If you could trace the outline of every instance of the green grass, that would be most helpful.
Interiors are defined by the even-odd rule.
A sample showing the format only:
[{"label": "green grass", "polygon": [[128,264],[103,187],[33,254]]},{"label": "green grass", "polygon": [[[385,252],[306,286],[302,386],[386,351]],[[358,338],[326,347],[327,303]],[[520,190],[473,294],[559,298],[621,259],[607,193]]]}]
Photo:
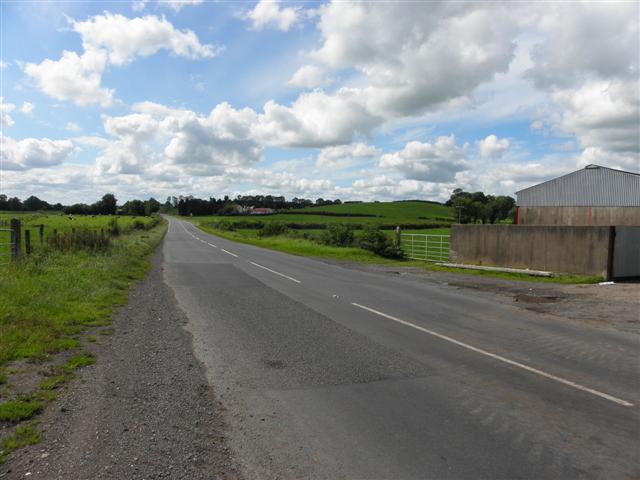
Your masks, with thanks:
[{"label": "green grass", "polygon": [[31,418],[41,410],[42,406],[40,403],[31,399],[25,400],[16,399],[14,400],[10,400],[0,403],[0,421],[9,422],[17,422]]},{"label": "green grass", "polygon": [[[314,225],[338,223],[361,224],[373,224],[390,226],[401,225],[419,225],[423,226],[449,224],[454,221],[454,212],[452,208],[442,205],[415,201],[405,202],[374,202],[336,205],[290,210],[291,214],[280,214],[260,216],[220,216],[180,217],[198,224],[205,225],[223,220],[235,223],[242,222],[278,222]],[[363,217],[322,215],[323,212],[339,213],[343,215],[360,214],[375,215],[375,217]],[[301,214],[297,212],[307,212],[307,214]]]},{"label": "green grass", "polygon": [[30,445],[39,443],[41,439],[41,434],[35,422],[31,422],[24,425],[18,426],[13,434],[8,436],[0,441],[0,464],[4,463],[8,454],[17,449]]},{"label": "green grass", "polygon": [[64,384],[70,377],[67,375],[57,375],[52,377],[44,379],[39,386],[40,390],[53,390]]},{"label": "green grass", "polygon": [[[80,215],[70,216],[55,212],[40,213],[26,212],[0,212],[0,230],[9,228],[10,219],[15,218],[20,220],[23,233],[22,238],[22,247],[25,251],[25,239],[24,231],[30,230],[31,244],[34,251],[41,250],[43,246],[40,241],[39,234],[39,226],[44,224],[44,243],[46,244],[47,238],[53,236],[54,230],[61,234],[75,229],[86,228],[97,231],[105,229],[111,220],[116,219],[120,228],[126,231],[133,228],[134,222],[141,222],[146,225],[150,225],[153,221],[152,217],[114,216],[108,215]],[[1,230],[0,231],[0,265],[8,260],[9,245],[1,245],[10,241],[10,232]]]},{"label": "green grass", "polygon": [[17,359],[44,358],[49,354],[75,348],[80,344],[75,337],[88,327],[108,325],[113,308],[126,303],[130,284],[144,276],[149,266],[148,258],[163,236],[167,226],[162,225],[148,231],[137,230],[113,239],[112,246],[103,252],[93,252],[81,250],[67,252],[51,251],[26,257],[23,261],[0,267],[0,362],[0,369],[9,362]]},{"label": "green grass", "polygon": [[[199,225],[200,230],[234,241],[301,256],[317,257],[342,261],[405,267],[415,267],[427,270],[505,279],[536,282],[570,284],[596,283],[602,281],[602,277],[593,276],[565,275],[550,277],[536,277],[524,274],[452,268],[440,266],[430,262],[409,259],[397,260],[384,258],[356,247],[345,248],[322,245],[304,238],[292,238],[286,235],[273,237],[259,238],[256,230],[247,229],[232,231],[221,231],[206,225]],[[450,229],[437,229],[425,231],[411,231],[407,233],[431,233],[441,235],[446,235],[450,234]]]},{"label": "green grass", "polygon": [[67,361],[66,368],[69,371],[74,371],[81,368],[91,365],[95,363],[95,358],[92,354],[88,353],[80,353],[73,356]]}]

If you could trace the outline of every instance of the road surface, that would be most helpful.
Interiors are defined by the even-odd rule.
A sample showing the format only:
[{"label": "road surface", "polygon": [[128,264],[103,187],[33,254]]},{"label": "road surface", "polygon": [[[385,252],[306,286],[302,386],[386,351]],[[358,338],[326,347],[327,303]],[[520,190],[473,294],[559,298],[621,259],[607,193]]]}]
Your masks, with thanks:
[{"label": "road surface", "polygon": [[205,364],[208,378],[226,408],[234,454],[246,478],[460,479],[573,478],[640,479],[640,408],[639,338],[633,334],[582,326],[491,301],[451,287],[351,270],[313,259],[293,256],[229,241],[204,233],[190,223],[172,219],[163,247],[165,279],[186,314],[197,357]]}]

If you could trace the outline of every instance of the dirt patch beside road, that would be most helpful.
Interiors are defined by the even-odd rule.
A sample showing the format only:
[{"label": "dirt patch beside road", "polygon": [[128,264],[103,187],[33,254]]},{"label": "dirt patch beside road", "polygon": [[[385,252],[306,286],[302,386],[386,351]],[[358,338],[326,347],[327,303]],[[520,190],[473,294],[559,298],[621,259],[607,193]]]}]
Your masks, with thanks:
[{"label": "dirt patch beside road", "polygon": [[640,283],[618,283],[606,285],[591,284],[579,285],[571,285],[511,280],[486,276],[425,270],[413,267],[390,267],[368,264],[340,263],[345,267],[395,276],[468,290],[472,292],[481,292],[485,296],[490,296],[498,302],[515,305],[521,308],[551,315],[560,318],[597,327],[608,327],[628,332],[640,334]]},{"label": "dirt patch beside road", "polygon": [[43,442],[14,452],[5,465],[0,466],[0,478],[87,479],[135,479],[139,478],[204,479],[237,479],[238,475],[227,444],[223,409],[207,382],[203,368],[193,354],[191,335],[183,328],[187,320],[176,304],[171,290],[164,284],[161,263],[162,257],[158,252],[153,259],[153,268],[145,279],[131,293],[128,305],[121,310],[113,322],[113,335],[99,339],[103,343],[92,348],[97,358],[97,364],[83,369],[80,375],[54,403],[50,404],[39,420],[43,431]]}]

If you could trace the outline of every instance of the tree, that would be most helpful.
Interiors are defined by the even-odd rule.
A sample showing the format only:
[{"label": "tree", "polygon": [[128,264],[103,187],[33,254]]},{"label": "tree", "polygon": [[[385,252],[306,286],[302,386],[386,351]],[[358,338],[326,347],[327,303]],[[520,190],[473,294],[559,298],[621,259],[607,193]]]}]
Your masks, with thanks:
[{"label": "tree", "polygon": [[32,195],[26,199],[23,203],[23,209],[27,211],[45,210],[49,208],[49,204],[45,201],[40,200],[39,198]]},{"label": "tree", "polygon": [[109,193],[103,196],[101,200],[94,205],[96,213],[108,215],[112,215],[116,214],[117,208],[117,202],[116,198],[113,194]]}]

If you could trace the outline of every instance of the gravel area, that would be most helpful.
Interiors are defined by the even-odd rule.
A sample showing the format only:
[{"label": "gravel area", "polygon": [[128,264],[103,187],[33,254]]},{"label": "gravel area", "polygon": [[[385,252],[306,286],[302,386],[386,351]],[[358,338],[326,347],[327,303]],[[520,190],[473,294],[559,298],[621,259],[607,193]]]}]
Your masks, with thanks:
[{"label": "gravel area", "polygon": [[239,479],[238,473],[227,442],[224,410],[208,383],[202,366],[192,352],[192,337],[185,329],[186,317],[176,304],[172,291],[164,284],[160,252],[154,256],[151,273],[132,291],[128,304],[115,316],[112,336],[100,336],[101,345],[89,345],[98,360],[96,364],[79,372],[79,376],[39,418],[43,438],[42,443],[16,451],[0,469],[0,478],[87,479]]},{"label": "gravel area", "polygon": [[598,328],[611,328],[629,333],[640,334],[640,281],[636,280],[609,284],[562,284],[503,279],[487,276],[435,271],[411,267],[392,267],[367,264],[341,263],[342,267],[384,274],[390,276],[399,276],[413,280],[433,283],[467,290],[470,295],[479,295],[493,299],[497,302],[515,305],[521,308],[544,314],[559,321],[586,324]]}]

